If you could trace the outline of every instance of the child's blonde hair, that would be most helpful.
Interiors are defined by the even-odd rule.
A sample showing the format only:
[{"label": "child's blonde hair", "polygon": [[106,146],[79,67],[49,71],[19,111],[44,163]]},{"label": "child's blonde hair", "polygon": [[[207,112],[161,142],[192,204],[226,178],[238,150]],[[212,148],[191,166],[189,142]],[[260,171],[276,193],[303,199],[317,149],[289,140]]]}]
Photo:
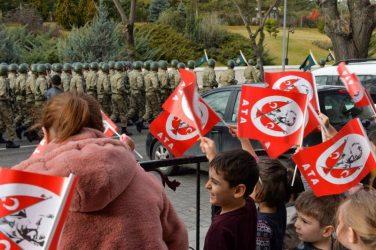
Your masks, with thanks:
[{"label": "child's blonde hair", "polygon": [[364,245],[369,249],[376,249],[376,191],[372,190],[366,191],[367,190],[362,190],[352,195],[343,203],[344,209],[342,209],[343,215],[344,224],[352,228],[359,236]]}]

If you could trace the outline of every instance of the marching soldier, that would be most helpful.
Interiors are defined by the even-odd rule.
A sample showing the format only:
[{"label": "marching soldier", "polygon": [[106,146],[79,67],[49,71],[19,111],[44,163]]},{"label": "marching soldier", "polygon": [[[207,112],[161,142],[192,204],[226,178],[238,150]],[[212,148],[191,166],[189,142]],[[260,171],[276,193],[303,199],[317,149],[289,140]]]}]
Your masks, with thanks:
[{"label": "marching soldier", "polygon": [[52,65],[52,69],[53,71],[51,73],[51,77],[55,75],[59,75],[61,77],[63,67],[62,64],[58,63],[56,63]]},{"label": "marching soldier", "polygon": [[134,120],[136,125],[137,131],[140,132],[143,128],[143,118],[145,106],[145,90],[144,79],[143,75],[141,71],[141,66],[142,68],[141,62],[135,62],[133,69],[129,74],[130,94],[130,105],[129,110],[127,116],[130,119]]},{"label": "marching soldier", "polygon": [[209,59],[208,62],[208,66],[203,72],[203,79],[202,77],[203,85],[202,92],[205,92],[211,89],[219,87],[217,82],[214,67],[215,69],[215,63],[216,63],[214,59]]},{"label": "marching soldier", "polygon": [[110,61],[108,62],[109,70],[109,77],[111,78],[113,76],[114,72],[115,61]]},{"label": "marching soldier", "polygon": [[188,69],[193,72],[194,72],[195,66],[195,61],[191,60],[189,60],[187,64],[188,65]]},{"label": "marching soldier", "polygon": [[8,69],[6,65],[0,65],[0,119],[2,122],[2,126],[4,126],[8,136],[8,141],[6,141],[6,148],[19,148],[19,145],[14,143],[15,136],[14,123],[12,115],[11,105],[10,100],[11,102],[10,91],[10,84],[8,78],[7,80]]},{"label": "marching soldier", "polygon": [[170,83],[173,90],[174,89],[179,85],[180,81],[180,75],[178,70],[178,66],[179,62],[175,59],[171,61],[171,68],[169,72]]},{"label": "marching soldier", "polygon": [[161,100],[159,100],[163,103],[168,97],[171,93],[172,89],[171,88],[169,76],[167,72],[167,62],[165,61],[161,61],[159,64],[158,77],[161,87],[160,92],[161,90],[161,97],[160,95]]},{"label": "marching soldier", "polygon": [[111,89],[109,74],[109,67],[107,63],[103,63],[101,69],[102,73],[100,73],[98,78],[97,85],[97,96],[98,100],[102,107],[104,112],[109,116],[111,115],[111,105],[110,101],[111,101],[110,97]]},{"label": "marching soldier", "polygon": [[224,72],[222,72],[219,78],[219,82],[221,85],[222,86],[226,86],[235,85],[237,84],[237,80],[235,78],[235,70],[234,72],[235,63],[233,60],[229,60],[227,65],[228,67],[228,69]]},{"label": "marching soldier", "polygon": [[8,78],[10,86],[10,90],[11,102],[14,107],[16,105],[15,101],[15,97],[14,90],[16,82],[17,76],[18,66],[15,64],[10,64],[8,68]]},{"label": "marching soldier", "polygon": [[32,64],[31,67],[31,72],[28,77],[26,81],[25,92],[25,126],[28,127],[32,126],[34,122],[33,118],[35,117],[34,113],[35,111],[36,113],[34,104],[35,102],[35,90],[37,75],[37,71],[38,65],[36,64]]},{"label": "marching soldier", "polygon": [[83,63],[82,66],[83,70],[82,71],[83,78],[86,84],[87,81],[87,77],[90,69],[90,64],[88,63]]},{"label": "marching soldier", "polygon": [[69,63],[65,63],[63,66],[63,71],[61,75],[61,79],[63,84],[63,88],[65,92],[69,91],[70,89],[70,84],[72,76],[71,74],[71,70],[72,68],[70,64]]},{"label": "marching soldier", "polygon": [[36,79],[34,96],[35,100],[34,104],[35,108],[35,117],[34,121],[38,121],[45,101],[46,99],[45,94],[48,88],[48,86],[46,78],[46,68],[44,64],[39,64],[37,69],[38,73],[38,78]]},{"label": "marching soldier", "polygon": [[244,72],[244,76],[247,84],[248,83],[255,83],[259,82],[259,78],[258,75],[259,75],[258,71],[255,67],[255,61],[253,59],[249,59],[248,62],[248,66],[245,68]]},{"label": "marching soldier", "polygon": [[87,89],[87,93],[96,99],[97,97],[97,92],[96,87],[97,89],[98,71],[98,63],[94,62],[93,61],[90,65],[90,70],[88,74],[87,75],[86,85]]},{"label": "marching soldier", "polygon": [[73,76],[70,83],[70,91],[75,91],[81,93],[85,92],[85,84],[86,86],[82,73],[82,66],[80,63],[76,63],[73,67],[74,73],[73,71]]},{"label": "marching soldier", "polygon": [[150,73],[145,77],[145,89],[146,105],[146,109],[144,117],[143,116],[144,121],[148,121],[149,122],[152,120],[159,114],[160,110],[160,86],[157,73],[158,69],[158,63],[153,61],[150,65],[150,69],[151,69]]},{"label": "marching soldier", "polygon": [[25,111],[27,107],[25,106],[26,100],[26,86],[28,67],[26,64],[21,64],[18,70],[19,74],[16,80],[16,85],[15,83],[14,89],[16,104],[17,111],[16,112],[17,115],[15,119],[16,129],[17,136],[21,139],[23,130],[27,128],[23,126],[23,124],[24,120],[26,115],[25,116]]},{"label": "marching soldier", "polygon": [[51,81],[52,65],[48,63],[45,64],[46,71],[46,75],[45,76],[47,81],[47,85],[49,89],[52,86]]},{"label": "marching soldier", "polygon": [[[149,74],[150,70],[150,63],[152,63],[148,60],[149,61],[145,61],[142,66],[143,67],[143,71],[142,73],[144,78]],[[133,64],[133,68],[134,66],[136,64]]]}]

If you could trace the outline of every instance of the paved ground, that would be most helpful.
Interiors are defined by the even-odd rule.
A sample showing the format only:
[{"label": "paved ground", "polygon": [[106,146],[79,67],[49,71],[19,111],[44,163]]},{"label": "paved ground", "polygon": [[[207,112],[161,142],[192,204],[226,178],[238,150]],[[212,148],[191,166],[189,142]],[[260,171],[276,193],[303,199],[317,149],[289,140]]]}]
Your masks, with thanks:
[{"label": "paved ground", "polygon": [[[166,187],[166,191],[179,216],[184,222],[189,233],[190,246],[195,248],[196,244],[195,242],[196,234],[196,172],[194,169],[187,167],[183,167],[180,172],[179,175],[170,177],[171,180],[175,179],[181,183],[175,192]],[[28,158],[34,150],[36,145],[28,143],[24,140],[17,142],[22,144],[21,149],[15,149],[7,150],[4,148],[5,144],[0,144],[0,166],[12,166]],[[207,173],[201,171],[201,187],[200,191],[201,197],[201,207],[200,211],[201,215],[200,232],[201,249],[202,247],[207,230],[210,225],[210,211],[209,198],[204,186],[207,179]],[[141,134],[135,131],[134,127],[130,127],[130,131],[135,135],[131,137],[136,141],[136,149],[144,158],[146,160],[148,159],[145,152],[145,140],[147,132],[145,131]]]}]

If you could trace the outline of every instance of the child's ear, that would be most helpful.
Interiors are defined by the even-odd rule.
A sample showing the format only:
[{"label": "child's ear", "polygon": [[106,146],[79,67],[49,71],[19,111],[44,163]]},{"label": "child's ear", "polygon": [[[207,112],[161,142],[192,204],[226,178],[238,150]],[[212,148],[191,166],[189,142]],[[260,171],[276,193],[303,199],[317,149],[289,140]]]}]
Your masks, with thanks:
[{"label": "child's ear", "polygon": [[246,186],[244,184],[240,184],[236,186],[234,190],[235,191],[234,194],[234,198],[239,198],[243,197],[246,191]]},{"label": "child's ear", "polygon": [[330,237],[335,231],[335,230],[334,226],[330,225],[329,226],[325,226],[323,231],[322,236],[326,238]]}]

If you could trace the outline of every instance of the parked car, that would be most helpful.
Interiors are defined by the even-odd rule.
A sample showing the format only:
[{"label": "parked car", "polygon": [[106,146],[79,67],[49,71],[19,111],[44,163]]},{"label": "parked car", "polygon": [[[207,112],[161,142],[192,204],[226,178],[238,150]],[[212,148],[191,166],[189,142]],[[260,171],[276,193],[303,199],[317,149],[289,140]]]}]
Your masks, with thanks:
[{"label": "parked car", "polygon": [[[332,125],[338,130],[351,119],[361,114],[362,110],[356,108],[347,92],[343,86],[327,86],[322,85],[317,87],[321,112],[328,116]],[[237,116],[240,97],[241,85],[231,86],[213,89],[202,95],[203,99],[229,124],[237,124]],[[216,144],[218,152],[224,151],[236,148],[240,148],[240,144],[237,138],[234,138],[229,132],[227,127],[220,121],[206,136],[214,140]],[[149,133],[146,140],[146,152],[149,158],[153,160],[173,158],[172,154],[156,139]],[[321,132],[315,132],[307,136],[303,142],[304,146],[309,146],[317,144],[321,142]],[[197,142],[192,148],[185,153],[186,156],[193,155],[200,155],[202,153]],[[166,174],[172,174],[178,172],[178,166],[172,166],[159,169]],[[261,149],[261,145],[256,141],[252,141],[253,146],[257,149]]]}]

